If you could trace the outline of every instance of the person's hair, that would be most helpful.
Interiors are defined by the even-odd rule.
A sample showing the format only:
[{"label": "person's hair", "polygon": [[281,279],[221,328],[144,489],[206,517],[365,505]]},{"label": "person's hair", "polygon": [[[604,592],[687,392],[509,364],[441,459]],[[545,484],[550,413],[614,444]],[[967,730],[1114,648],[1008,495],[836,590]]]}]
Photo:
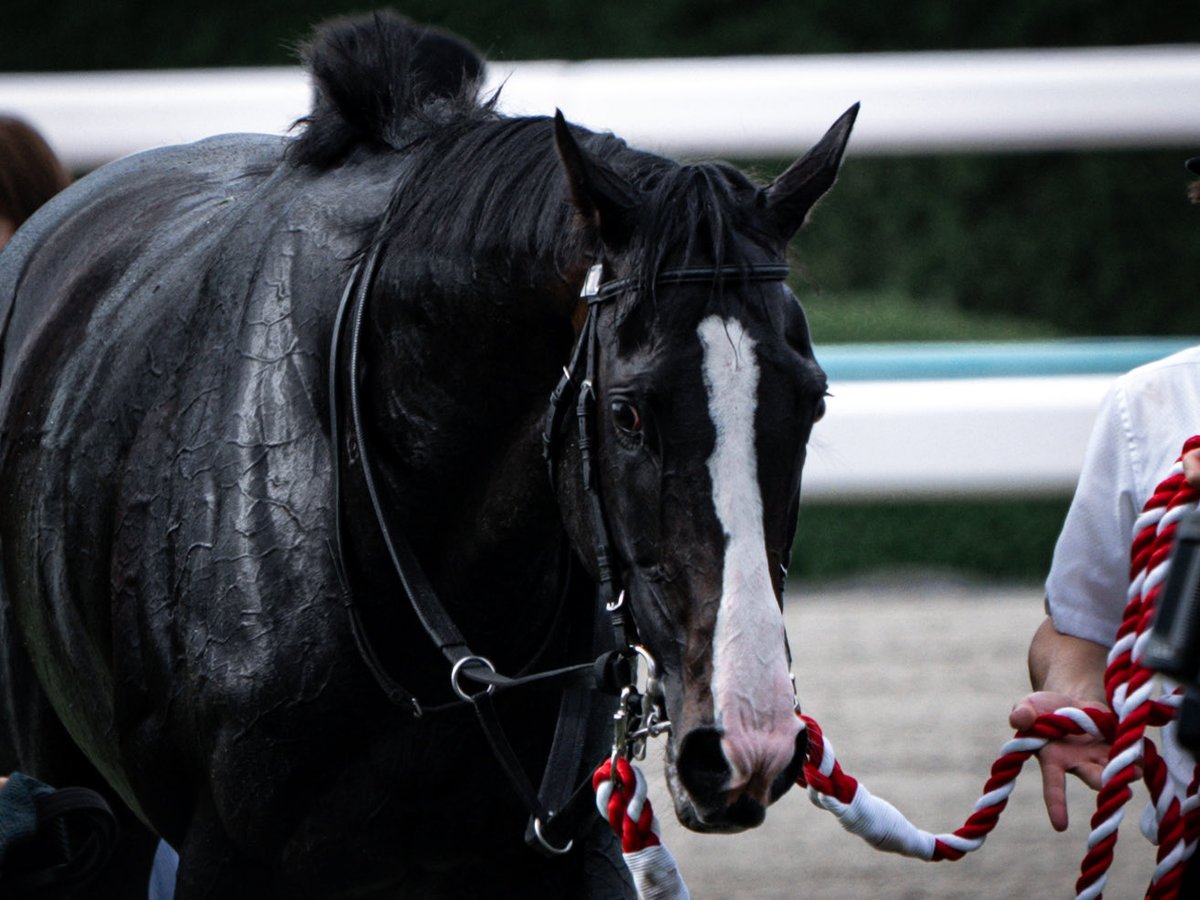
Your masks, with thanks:
[{"label": "person's hair", "polygon": [[35,210],[70,183],[70,177],[63,165],[40,134],[25,122],[12,116],[0,115],[0,217],[10,220],[15,228],[26,220]]}]

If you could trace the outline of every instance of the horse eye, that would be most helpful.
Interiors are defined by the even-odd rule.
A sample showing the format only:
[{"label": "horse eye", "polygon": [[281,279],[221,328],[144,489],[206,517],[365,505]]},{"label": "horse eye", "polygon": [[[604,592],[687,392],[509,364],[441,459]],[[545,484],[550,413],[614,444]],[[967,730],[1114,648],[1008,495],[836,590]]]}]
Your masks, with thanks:
[{"label": "horse eye", "polygon": [[620,430],[633,434],[641,433],[642,426],[642,420],[637,407],[623,400],[614,400],[611,404],[611,411],[614,423]]}]

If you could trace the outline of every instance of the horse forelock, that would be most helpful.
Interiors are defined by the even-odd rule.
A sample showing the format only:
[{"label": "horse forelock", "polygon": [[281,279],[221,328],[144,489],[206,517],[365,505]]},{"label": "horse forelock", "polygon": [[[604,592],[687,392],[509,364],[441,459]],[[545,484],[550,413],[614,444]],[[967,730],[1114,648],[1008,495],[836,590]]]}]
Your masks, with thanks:
[{"label": "horse forelock", "polygon": [[751,246],[766,246],[767,236],[758,229],[754,214],[758,188],[741,172],[723,163],[710,162],[671,166],[661,171],[645,185],[643,222],[630,247],[633,260],[641,276],[651,281],[667,266],[710,265],[744,267],[750,265]]}]

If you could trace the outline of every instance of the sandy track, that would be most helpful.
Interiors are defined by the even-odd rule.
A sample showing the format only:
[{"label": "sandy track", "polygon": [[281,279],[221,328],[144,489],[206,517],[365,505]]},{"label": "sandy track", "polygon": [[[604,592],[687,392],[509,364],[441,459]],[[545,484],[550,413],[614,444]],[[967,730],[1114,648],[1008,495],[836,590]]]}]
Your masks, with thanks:
[{"label": "sandy track", "polygon": [[[954,830],[969,815],[1001,745],[1012,735],[1005,720],[1012,702],[1026,690],[1025,653],[1029,637],[1043,615],[1039,588],[1001,588],[937,579],[899,578],[845,586],[792,589],[787,606],[788,631],[796,659],[794,667],[804,710],[820,722],[845,768],[878,795],[890,801],[920,827],[935,833]],[[879,852],[842,830],[833,817],[811,805],[800,791],[792,791],[773,807],[761,829],[738,836],[704,836],[685,831],[674,819],[655,749],[644,765],[668,847],[674,852],[695,899],[726,898],[1069,898],[1084,851],[1094,796],[1078,783],[1071,793],[1072,826],[1063,834],[1054,833],[1045,817],[1036,761],[1027,764],[1001,821],[982,849],[955,863],[926,863]],[[1128,808],[1105,897],[1141,897],[1154,864],[1154,849],[1136,829],[1145,794],[1139,792]]]}]

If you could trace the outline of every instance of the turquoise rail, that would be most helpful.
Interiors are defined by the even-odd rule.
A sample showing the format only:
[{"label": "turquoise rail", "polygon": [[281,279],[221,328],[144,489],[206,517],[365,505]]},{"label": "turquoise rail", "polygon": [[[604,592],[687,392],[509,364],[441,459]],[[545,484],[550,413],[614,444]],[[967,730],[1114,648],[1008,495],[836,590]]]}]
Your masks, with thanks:
[{"label": "turquoise rail", "polygon": [[817,359],[833,382],[842,381],[987,378],[992,377],[1118,374],[1200,343],[1200,337],[1173,337],[1168,338],[1067,339],[1026,342],[830,344],[816,347]]}]

